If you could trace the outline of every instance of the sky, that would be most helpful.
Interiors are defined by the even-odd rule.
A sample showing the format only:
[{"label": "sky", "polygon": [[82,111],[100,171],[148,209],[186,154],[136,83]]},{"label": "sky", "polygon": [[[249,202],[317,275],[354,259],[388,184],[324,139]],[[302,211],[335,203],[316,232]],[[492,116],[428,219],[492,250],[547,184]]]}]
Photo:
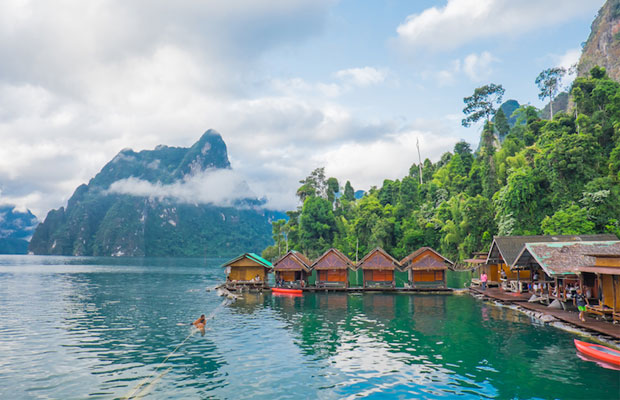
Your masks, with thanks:
[{"label": "sky", "polygon": [[[475,88],[490,83],[502,84],[506,91],[505,98],[542,108],[534,80],[543,69],[574,64],[603,0],[440,0],[398,1],[340,0],[231,0],[227,2],[139,0],[60,0],[52,2],[32,0],[3,0],[0,7],[0,204],[13,204],[43,219],[50,209],[64,206],[78,185],[86,182],[123,149],[148,150],[160,144],[189,147],[209,128],[218,131],[226,142],[236,184],[243,179],[257,196],[267,198],[269,208],[284,210],[297,207],[295,192],[301,180],[317,167],[326,167],[326,175],[336,177],[342,186],[349,179],[356,190],[381,185],[384,179],[401,179],[417,159],[416,141],[424,158],[436,161],[462,139],[477,147],[481,126],[461,127],[463,98],[472,94]],[[227,179],[202,179],[200,192],[221,190]],[[193,195],[186,185],[183,196]]]}]

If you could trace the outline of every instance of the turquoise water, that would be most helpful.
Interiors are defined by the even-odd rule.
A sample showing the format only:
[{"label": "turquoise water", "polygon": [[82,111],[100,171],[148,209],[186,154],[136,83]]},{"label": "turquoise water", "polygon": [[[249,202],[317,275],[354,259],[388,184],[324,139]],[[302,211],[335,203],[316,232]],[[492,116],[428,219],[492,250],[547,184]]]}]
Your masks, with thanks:
[{"label": "turquoise water", "polygon": [[[558,398],[618,399],[620,395],[620,373],[577,358],[572,341],[575,335],[533,322],[530,318],[507,308],[500,308],[464,295],[306,294],[302,297],[279,297],[268,294],[247,294],[236,302],[228,305],[212,291],[205,291],[221,281],[223,273],[218,260],[175,259],[115,259],[15,256],[0,256],[0,399],[120,398],[133,394],[135,398],[226,398],[230,399],[315,398],[325,399],[358,398]],[[204,336],[193,332],[188,324],[201,314],[214,315]],[[162,361],[182,343],[162,366]]]}]

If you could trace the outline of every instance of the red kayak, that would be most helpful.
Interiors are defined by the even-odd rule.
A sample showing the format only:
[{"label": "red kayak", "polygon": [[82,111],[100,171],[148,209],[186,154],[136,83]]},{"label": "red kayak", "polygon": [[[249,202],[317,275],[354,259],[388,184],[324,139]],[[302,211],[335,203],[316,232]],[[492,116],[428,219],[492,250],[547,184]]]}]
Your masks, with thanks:
[{"label": "red kayak", "polygon": [[604,361],[608,363],[616,365],[620,365],[620,351],[609,348],[601,345],[584,342],[574,339],[575,346],[582,353],[599,360]]},{"label": "red kayak", "polygon": [[298,289],[277,288],[276,288],[273,288],[271,289],[272,293],[291,294],[302,294],[303,292],[302,290]]}]

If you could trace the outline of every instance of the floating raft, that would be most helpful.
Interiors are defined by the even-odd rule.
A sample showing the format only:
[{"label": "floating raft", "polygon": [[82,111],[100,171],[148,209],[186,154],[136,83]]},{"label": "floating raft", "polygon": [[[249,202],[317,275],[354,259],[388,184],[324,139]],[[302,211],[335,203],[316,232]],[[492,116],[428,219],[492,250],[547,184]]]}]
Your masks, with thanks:
[{"label": "floating raft", "polygon": [[300,296],[303,292],[302,290],[298,289],[277,288],[276,288],[273,288],[271,289],[272,293],[287,294],[300,294]]},{"label": "floating raft", "polygon": [[612,364],[616,365],[620,365],[620,351],[609,348],[601,345],[584,342],[574,339],[574,343],[577,349],[582,353],[599,360]]}]

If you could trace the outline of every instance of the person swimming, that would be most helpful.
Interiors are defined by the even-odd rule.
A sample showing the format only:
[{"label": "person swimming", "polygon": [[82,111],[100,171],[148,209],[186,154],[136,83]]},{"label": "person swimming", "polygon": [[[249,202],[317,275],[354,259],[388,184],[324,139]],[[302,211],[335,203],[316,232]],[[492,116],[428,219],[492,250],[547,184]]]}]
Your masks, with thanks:
[{"label": "person swimming", "polygon": [[201,333],[203,336],[205,332],[206,320],[204,313],[199,318],[192,323]]}]

